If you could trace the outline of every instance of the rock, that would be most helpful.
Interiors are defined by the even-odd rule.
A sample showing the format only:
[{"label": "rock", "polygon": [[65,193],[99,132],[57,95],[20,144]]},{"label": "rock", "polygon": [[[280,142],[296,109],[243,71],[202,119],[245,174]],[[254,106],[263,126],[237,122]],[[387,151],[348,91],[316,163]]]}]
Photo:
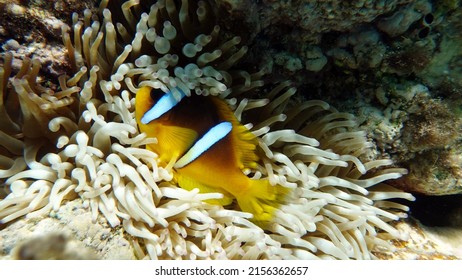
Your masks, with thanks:
[{"label": "rock", "polygon": [[135,259],[134,250],[129,240],[125,236],[121,228],[111,228],[102,217],[93,223],[89,209],[83,207],[81,200],[74,200],[68,202],[64,205],[50,217],[42,217],[21,219],[8,225],[8,226],[0,231],[0,259]]},{"label": "rock", "polygon": [[305,69],[314,72],[318,72],[322,70],[323,68],[327,63],[327,57],[325,56],[320,48],[315,46],[309,46],[306,48],[305,55],[306,59],[305,64]]},{"label": "rock", "polygon": [[460,7],[453,12],[448,12],[448,14],[443,14],[444,18],[439,25],[434,26],[431,32],[438,32],[439,36],[436,41],[437,45],[435,54],[431,56],[428,65],[418,73],[418,77],[423,80],[424,83],[438,91],[442,96],[450,96],[452,95],[460,97],[462,93],[462,65],[460,62],[462,59],[462,36],[460,32],[462,25],[462,12]]},{"label": "rock", "polygon": [[430,3],[425,0],[420,0],[401,8],[391,16],[379,20],[377,24],[378,28],[388,34],[389,36],[394,37],[405,33],[412,24],[423,17],[427,14],[431,12],[432,8]]},{"label": "rock", "polygon": [[375,254],[379,259],[386,260],[447,260],[462,259],[462,229],[458,228],[433,228],[424,226],[417,221],[412,219],[409,219],[398,222],[396,226],[401,233],[408,235],[408,240],[406,241],[395,242],[396,249],[393,253],[383,248],[376,248]]},{"label": "rock", "polygon": [[374,91],[374,98],[383,106],[382,110],[361,102],[358,106],[358,116],[364,130],[368,131],[370,137],[374,139],[378,149],[384,153],[390,154],[396,164],[407,168],[410,172],[392,184],[406,191],[429,195],[445,195],[462,193],[462,159],[461,155],[462,149],[460,143],[461,137],[459,132],[462,127],[462,121],[457,112],[458,102],[449,103],[441,99],[433,98],[428,88],[421,84],[398,84],[390,81],[389,85],[385,83]]},{"label": "rock", "polygon": [[436,148],[417,154],[411,159],[403,163],[409,170],[409,174],[397,182],[398,186],[407,191],[430,195],[439,195],[462,194],[462,147],[458,144],[446,149],[440,149]]}]

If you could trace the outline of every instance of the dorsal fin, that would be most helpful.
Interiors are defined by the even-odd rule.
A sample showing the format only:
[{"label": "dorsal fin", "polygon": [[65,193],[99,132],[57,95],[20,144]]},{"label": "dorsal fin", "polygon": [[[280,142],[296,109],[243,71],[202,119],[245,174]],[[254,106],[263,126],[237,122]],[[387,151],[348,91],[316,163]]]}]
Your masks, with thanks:
[{"label": "dorsal fin", "polygon": [[239,162],[238,163],[239,168],[242,169],[249,168],[253,169],[256,167],[256,163],[259,159],[255,151],[258,144],[256,137],[244,126],[238,121],[233,112],[226,103],[225,101],[217,97],[212,97],[212,100],[216,107],[220,118],[228,121],[232,123],[234,129],[232,130],[231,135],[232,140],[235,147],[236,158]]}]

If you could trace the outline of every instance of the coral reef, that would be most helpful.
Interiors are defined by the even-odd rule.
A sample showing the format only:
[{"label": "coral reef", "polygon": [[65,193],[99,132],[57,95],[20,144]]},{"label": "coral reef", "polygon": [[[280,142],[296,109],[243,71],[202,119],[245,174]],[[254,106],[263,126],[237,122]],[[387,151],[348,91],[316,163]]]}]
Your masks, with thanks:
[{"label": "coral reef", "polygon": [[33,57],[39,60],[44,74],[56,80],[58,76],[62,75],[67,71],[68,65],[66,57],[66,50],[62,44],[61,35],[61,29],[63,25],[70,22],[73,11],[82,11],[87,8],[90,9],[95,6],[96,0],[90,0],[78,1],[74,0],[42,1],[6,1],[2,0],[0,3],[0,47],[5,52],[11,52],[16,59],[12,67],[17,71],[20,67],[20,60],[25,57]]},{"label": "coral reef", "polygon": [[[443,195],[461,193],[462,187],[460,179],[462,174],[461,171],[460,146],[458,143],[460,140],[459,132],[462,127],[462,121],[449,109],[447,105],[438,100],[417,96],[408,110],[408,119],[404,122],[404,126],[401,132],[401,148],[407,150],[409,159],[403,159],[403,163],[410,171],[410,175],[400,181],[404,184],[404,188],[411,191],[433,195]],[[401,156],[406,155],[402,151]]]},{"label": "coral reef", "polygon": [[[283,40],[289,41],[294,38],[297,42],[310,42],[314,43],[319,42],[321,36],[325,33],[335,31],[339,32],[350,31],[363,24],[371,22],[379,16],[395,10],[396,8],[414,1],[410,0],[364,1],[365,0],[350,1],[322,1],[322,2],[310,0],[296,1],[278,1],[270,0],[262,1],[261,5],[250,4],[246,1],[224,0],[216,0],[217,6],[227,15],[236,19],[242,18],[245,23],[251,27],[250,34],[256,34],[263,30],[267,33],[282,35],[284,34],[274,31],[283,27],[291,28],[293,32],[286,34]],[[250,19],[254,21],[251,24],[247,23]],[[250,13],[249,17],[245,13]],[[296,35],[301,37],[296,39]]]},{"label": "coral reef", "polygon": [[[103,1],[95,14],[86,9],[81,17],[72,15],[72,28],[63,27],[63,42],[68,51],[71,76],[59,76],[59,88],[55,90],[42,85],[37,77],[40,69],[40,61],[24,59],[21,68],[14,75],[11,53],[4,54],[0,75],[0,125],[2,134],[1,165],[5,192],[0,203],[1,223],[9,223],[24,216],[28,218],[40,217],[59,210],[65,201],[79,199],[87,206],[95,223],[102,214],[112,228],[122,227],[126,233],[133,237],[132,244],[137,258],[184,259],[308,259],[312,258],[371,259],[377,245],[392,248],[388,240],[404,236],[388,223],[406,216],[407,206],[388,200],[393,198],[414,199],[410,195],[382,182],[398,178],[406,171],[401,168],[390,168],[391,160],[368,157],[371,146],[352,115],[339,112],[324,102],[315,100],[303,102],[302,96],[292,100],[296,91],[287,81],[266,88],[262,79],[266,71],[248,72],[238,64],[249,48],[241,44],[241,38],[224,31],[213,20],[213,7],[207,1],[158,1],[151,6],[142,1]],[[135,94],[142,85],[175,93],[178,87],[187,95],[214,95],[225,100],[235,114],[259,139],[260,162],[254,170],[243,170],[254,178],[265,178],[290,190],[292,194],[279,207],[272,222],[261,225],[252,223],[250,214],[231,208],[207,204],[204,200],[219,198],[221,194],[182,190],[171,181],[171,166],[159,167],[156,161],[158,155],[145,149],[145,145],[157,141],[139,133],[133,115]],[[385,10],[397,4],[391,1]],[[318,51],[316,57],[323,57]]]},{"label": "coral reef", "polygon": [[[360,115],[362,126],[374,140],[381,153],[391,155],[397,164],[408,168],[410,173],[403,181],[401,188],[430,195],[456,194],[460,192],[459,165],[460,138],[457,134],[460,124],[459,102],[462,77],[460,69],[461,51],[460,23],[462,18],[459,1],[420,1],[387,1],[390,5],[386,11],[374,6],[380,1],[363,1],[344,3],[328,1],[313,7],[310,1],[265,1],[260,5],[245,8],[258,10],[255,14],[269,15],[278,14],[264,19],[256,17],[254,26],[259,28],[249,38],[256,38],[249,48],[251,55],[265,57],[259,63],[272,71],[272,78],[277,80],[289,76],[293,77],[294,83],[307,98],[321,98],[343,110]],[[345,5],[344,14],[341,21],[319,17],[319,12],[328,6]],[[233,5],[222,5],[229,15],[238,18],[242,15],[239,1],[222,1]],[[352,19],[349,15],[355,14],[363,11],[363,16]],[[426,95],[414,95],[421,86]],[[298,20],[305,12],[309,20]],[[301,9],[304,4],[310,9]],[[342,25],[350,22],[349,28]]]},{"label": "coral reef", "polygon": [[384,32],[391,37],[395,37],[403,34],[409,29],[412,24],[421,19],[432,11],[432,7],[429,1],[423,0],[418,0],[395,11],[391,16],[382,18],[378,20],[377,25],[378,29]]},{"label": "coral reef", "polygon": [[379,151],[390,154],[394,161],[405,167],[409,170],[409,174],[395,182],[397,186],[408,191],[430,195],[443,195],[460,193],[460,137],[459,132],[462,124],[457,112],[459,102],[455,102],[451,105],[439,98],[433,98],[428,88],[422,85],[409,82],[401,84],[391,81],[382,85],[369,93],[362,91],[373,97],[374,101],[380,104],[375,109],[362,102],[355,105],[361,125],[374,140]]},{"label": "coral reef", "polygon": [[459,2],[459,8],[452,10],[437,10],[435,22],[439,24],[433,24],[431,31],[435,36],[433,39],[436,44],[436,51],[431,57],[426,67],[417,73],[418,77],[427,85],[435,89],[438,94],[449,97],[452,96],[460,97],[462,85],[462,67],[460,62],[462,55],[462,36],[459,31],[461,27],[462,15]]},{"label": "coral reef", "polygon": [[453,147],[442,149],[437,149],[437,148],[417,154],[411,159],[408,161],[402,163],[409,168],[410,174],[405,178],[399,182],[399,187],[408,191],[430,195],[443,195],[458,194],[462,193],[461,171],[461,149],[460,145],[454,145]]}]

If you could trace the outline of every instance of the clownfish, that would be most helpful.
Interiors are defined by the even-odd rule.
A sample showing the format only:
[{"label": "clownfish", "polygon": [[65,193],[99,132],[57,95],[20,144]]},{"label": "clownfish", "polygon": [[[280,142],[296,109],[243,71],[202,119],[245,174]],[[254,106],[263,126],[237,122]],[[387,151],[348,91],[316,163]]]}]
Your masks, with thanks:
[{"label": "clownfish", "polygon": [[145,133],[149,137],[157,138],[157,144],[148,144],[146,148],[159,155],[159,166],[173,166],[173,178],[179,186],[187,190],[198,188],[201,193],[220,192],[224,198],[207,200],[208,203],[219,204],[224,206],[232,203],[235,198],[241,210],[253,214],[253,219],[258,222],[268,222],[272,220],[274,212],[287,192],[286,188],[278,185],[272,186],[268,179],[252,179],[245,175],[243,170],[247,168],[256,168],[259,158],[256,153],[257,139],[247,128],[240,124],[227,104],[219,97],[194,95],[187,97],[180,89],[176,88],[176,94],[146,87],[141,87],[136,94],[135,107],[135,115],[140,131]]}]

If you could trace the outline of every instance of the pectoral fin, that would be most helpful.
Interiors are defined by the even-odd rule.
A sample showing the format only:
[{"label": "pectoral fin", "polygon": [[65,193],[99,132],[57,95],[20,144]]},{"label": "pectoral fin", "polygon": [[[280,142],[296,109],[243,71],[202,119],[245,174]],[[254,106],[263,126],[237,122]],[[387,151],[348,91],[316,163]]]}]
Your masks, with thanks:
[{"label": "pectoral fin", "polygon": [[183,154],[191,147],[198,137],[197,133],[193,130],[187,128],[174,126],[162,126],[158,131],[159,133],[155,136],[158,140],[158,144],[151,145],[152,150],[158,150],[158,152],[161,156],[161,160],[165,162],[169,162],[171,158],[177,158]]}]

